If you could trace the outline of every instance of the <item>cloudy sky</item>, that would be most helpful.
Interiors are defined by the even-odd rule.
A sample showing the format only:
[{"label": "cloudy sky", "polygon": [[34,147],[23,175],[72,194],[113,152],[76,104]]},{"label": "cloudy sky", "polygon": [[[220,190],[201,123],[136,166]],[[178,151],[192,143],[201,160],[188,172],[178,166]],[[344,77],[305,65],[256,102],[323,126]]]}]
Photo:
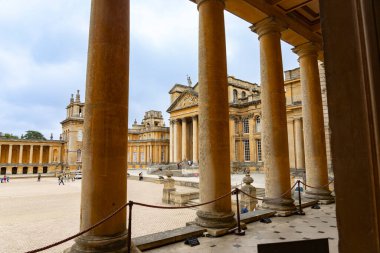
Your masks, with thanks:
[{"label": "cloudy sky", "polygon": [[[69,102],[70,94],[79,89],[84,100],[87,53],[90,0],[0,0],[0,132],[20,135],[27,130],[36,130],[42,132],[47,138],[52,132],[57,139],[61,131],[60,123],[65,117],[65,108]],[[191,76],[194,84],[197,80],[198,15],[196,5],[187,0],[164,0],[145,0],[131,0],[131,47],[129,121],[133,122],[135,118],[140,122],[146,110],[161,110],[167,120],[166,110],[170,104],[168,92],[175,83],[186,83],[186,75]],[[259,50],[257,36],[249,30],[250,24],[226,12],[225,16],[228,65],[228,74],[244,80],[260,83]],[[283,51],[284,69],[298,68],[297,57],[290,51],[291,47],[283,42]]]}]

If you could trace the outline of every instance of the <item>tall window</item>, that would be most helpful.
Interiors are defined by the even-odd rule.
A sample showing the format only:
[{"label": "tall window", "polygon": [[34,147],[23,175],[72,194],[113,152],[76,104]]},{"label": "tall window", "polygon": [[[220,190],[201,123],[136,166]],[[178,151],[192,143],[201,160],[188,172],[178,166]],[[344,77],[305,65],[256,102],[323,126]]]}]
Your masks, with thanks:
[{"label": "tall window", "polygon": [[235,134],[238,134],[239,132],[239,124],[238,120],[235,120]]},{"label": "tall window", "polygon": [[145,153],[143,152],[141,152],[140,155],[141,162],[145,162]]},{"label": "tall window", "polygon": [[249,121],[247,118],[243,120],[243,132],[245,133],[249,133]]},{"label": "tall window", "polygon": [[133,152],[133,158],[132,162],[136,163],[137,161],[137,152]]},{"label": "tall window", "polygon": [[244,148],[244,161],[250,161],[250,153],[249,140],[243,140]]},{"label": "tall window", "polygon": [[234,89],[233,92],[233,102],[236,103],[237,101],[238,93],[236,89]]},{"label": "tall window", "polygon": [[261,140],[257,140],[256,143],[257,157],[257,161],[261,162],[262,160],[262,153],[261,144]]},{"label": "tall window", "polygon": [[245,98],[246,96],[246,92],[244,90],[242,93],[242,98]]},{"label": "tall window", "polygon": [[256,132],[261,132],[261,120],[260,116],[257,116],[256,119]]}]

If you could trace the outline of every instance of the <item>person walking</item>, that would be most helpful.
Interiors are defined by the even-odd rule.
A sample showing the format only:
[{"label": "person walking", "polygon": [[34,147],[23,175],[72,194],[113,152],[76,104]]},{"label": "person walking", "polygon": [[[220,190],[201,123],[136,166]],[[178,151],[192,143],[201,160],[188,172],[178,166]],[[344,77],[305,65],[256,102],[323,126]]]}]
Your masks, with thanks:
[{"label": "person walking", "polygon": [[40,182],[41,178],[41,174],[39,172],[37,179],[38,182]]},{"label": "person walking", "polygon": [[58,178],[59,184],[60,186],[61,184],[64,185],[64,181],[62,180],[64,180],[63,176],[60,175]]}]

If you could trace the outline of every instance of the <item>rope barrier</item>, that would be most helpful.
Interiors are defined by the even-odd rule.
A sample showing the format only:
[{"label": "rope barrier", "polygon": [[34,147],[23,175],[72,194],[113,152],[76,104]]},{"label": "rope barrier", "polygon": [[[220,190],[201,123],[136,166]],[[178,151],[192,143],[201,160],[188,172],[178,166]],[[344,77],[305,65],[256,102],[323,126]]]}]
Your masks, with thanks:
[{"label": "rope barrier", "polygon": [[28,251],[25,253],[35,253],[43,251],[59,245],[66,242],[71,240],[84,234],[97,227],[102,224],[106,221],[114,216],[124,209],[125,207],[129,205],[129,203],[126,203],[121,207],[102,220],[98,222],[90,227],[76,234],[65,239],[61,240],[57,242],[34,250]]},{"label": "rope barrier", "polygon": [[291,191],[297,184],[296,182],[292,187],[278,197],[274,198],[261,198],[255,197],[247,193],[240,189],[238,190],[247,196],[251,198],[256,199],[261,201],[268,200],[275,200],[280,199],[285,195]]},{"label": "rope barrier", "polygon": [[[87,229],[67,238],[54,243],[34,250],[28,251],[25,253],[35,253],[43,251],[59,245],[71,240],[84,234],[104,223],[104,222],[108,220],[124,209],[125,207],[130,206],[130,210],[132,209],[131,207],[133,204],[152,208],[167,209],[181,209],[197,207],[215,202],[226,197],[230,195],[237,190],[235,188],[234,190],[214,200],[190,206],[176,207],[151,205],[138,202],[129,201],[129,202],[125,204],[121,207],[105,218]],[[130,239],[129,237],[128,243],[130,244]],[[130,219],[129,220],[129,224],[131,224]],[[130,237],[130,234],[127,236]]]},{"label": "rope barrier", "polygon": [[189,206],[179,206],[175,207],[169,206],[163,206],[151,205],[138,202],[132,202],[136,205],[153,208],[160,209],[181,209],[192,208],[201,206],[209,204],[215,202],[228,196],[237,191],[235,189],[230,192],[214,200],[203,203],[198,204]]},{"label": "rope barrier", "polygon": [[311,186],[301,181],[299,182],[302,184],[306,187],[309,187],[315,189],[322,189],[322,190],[327,186],[329,186],[332,182],[333,184],[334,180],[331,180],[330,182],[320,187]]},{"label": "rope barrier", "polygon": [[[153,205],[137,202],[130,201],[122,206],[118,209],[109,215],[105,218],[86,229],[74,235],[67,238],[51,244],[34,250],[28,251],[25,253],[35,253],[43,251],[59,245],[71,240],[84,234],[99,226],[117,214],[129,205],[129,217],[128,222],[129,226],[128,243],[129,249],[130,251],[131,239],[131,220],[132,206],[137,205],[150,208],[163,209],[180,209],[193,208],[213,203],[227,197],[234,193],[238,195],[239,191],[251,198],[263,201],[266,200],[275,200],[281,198],[292,190],[298,183],[302,183],[305,186],[318,189],[317,187],[313,187],[306,184],[298,180],[292,187],[278,197],[276,198],[260,198],[252,196],[249,194],[236,187],[235,189],[213,200],[206,202],[194,205],[188,206],[179,206],[175,207],[171,206],[163,206]],[[327,186],[335,180],[332,181],[323,187]],[[240,227],[238,225],[238,231],[241,231]],[[242,182],[240,185],[244,184]],[[237,199],[238,202],[238,196]]]}]

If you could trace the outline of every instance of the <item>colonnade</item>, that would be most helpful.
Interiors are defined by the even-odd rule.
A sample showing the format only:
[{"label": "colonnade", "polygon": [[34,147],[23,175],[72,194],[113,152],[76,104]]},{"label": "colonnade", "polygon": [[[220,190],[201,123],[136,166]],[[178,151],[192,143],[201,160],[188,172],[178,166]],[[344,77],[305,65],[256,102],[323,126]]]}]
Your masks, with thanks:
[{"label": "colonnade", "polygon": [[198,164],[199,156],[198,133],[198,116],[197,115],[193,116],[179,119],[174,119],[170,121],[170,162],[177,163],[186,160],[190,160],[197,164]]},{"label": "colonnade", "polygon": [[[93,0],[92,5],[86,91],[86,110],[84,143],[82,197],[81,206],[81,230],[86,229],[116,210],[126,202],[126,188],[127,147],[128,121],[129,29],[129,0]],[[197,0],[199,15],[199,137],[200,202],[205,202],[213,200],[229,193],[231,188],[230,165],[229,116],[227,70],[224,16],[225,0]],[[262,89],[262,140],[264,164],[267,174],[265,207],[281,211],[292,211],[295,207],[289,193],[283,195],[290,187],[289,158],[282,59],[280,39],[282,31],[287,27],[274,18],[268,17],[252,26],[252,30],[259,34]],[[126,213],[125,209],[105,223],[78,238],[70,252],[125,252],[127,243]],[[307,83],[303,89],[304,108],[305,127],[319,128],[323,131],[319,121],[312,121],[318,116],[308,115],[322,105],[317,98],[320,94],[316,88],[318,72],[316,53],[304,54],[300,52],[310,52],[299,47],[302,84]],[[196,224],[211,228],[227,228],[235,225],[234,213],[231,209],[231,198],[227,197],[218,201],[201,207],[197,212]],[[306,169],[309,174],[307,183],[318,187],[327,181],[327,168],[318,165],[325,161],[319,157],[325,156],[325,148],[312,138],[318,137],[311,131],[305,131],[306,156],[316,157],[306,159]],[[181,125],[176,121],[171,132],[171,137],[181,130],[181,138],[175,138],[171,143],[178,152],[180,146],[181,153],[175,152],[170,156],[175,160],[188,156],[187,135],[187,120],[183,120]],[[320,197],[319,192],[310,192],[315,198]],[[280,196],[279,200],[272,200]]]},{"label": "colonnade", "polygon": [[168,145],[157,143],[157,144],[135,145],[131,144],[128,148],[128,162],[131,163],[143,164],[156,163],[167,163],[169,160],[168,153],[169,155],[169,149]]},{"label": "colonnade", "polygon": [[[0,144],[0,163],[5,164],[38,164],[49,163],[49,164],[53,162],[53,147],[44,145],[35,145],[13,144]],[[35,152],[39,152],[38,153],[37,157]],[[24,150],[29,153],[24,153]]]}]

